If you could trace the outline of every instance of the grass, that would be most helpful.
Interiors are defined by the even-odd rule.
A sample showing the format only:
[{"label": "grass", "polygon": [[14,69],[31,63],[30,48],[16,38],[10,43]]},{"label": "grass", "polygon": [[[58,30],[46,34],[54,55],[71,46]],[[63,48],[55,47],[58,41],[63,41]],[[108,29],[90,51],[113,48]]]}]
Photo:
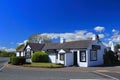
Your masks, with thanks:
[{"label": "grass", "polygon": [[62,68],[64,66],[60,64],[48,63],[32,63],[30,64],[25,64],[22,66],[29,67],[34,67],[47,68]]}]

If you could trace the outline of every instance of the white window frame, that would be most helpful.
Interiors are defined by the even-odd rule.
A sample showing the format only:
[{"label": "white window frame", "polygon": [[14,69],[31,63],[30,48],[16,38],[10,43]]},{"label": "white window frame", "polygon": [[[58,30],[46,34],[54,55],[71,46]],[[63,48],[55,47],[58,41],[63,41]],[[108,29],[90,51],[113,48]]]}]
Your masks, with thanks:
[{"label": "white window frame", "polygon": [[82,50],[81,52],[80,50],[80,62],[86,62],[86,50]]}]

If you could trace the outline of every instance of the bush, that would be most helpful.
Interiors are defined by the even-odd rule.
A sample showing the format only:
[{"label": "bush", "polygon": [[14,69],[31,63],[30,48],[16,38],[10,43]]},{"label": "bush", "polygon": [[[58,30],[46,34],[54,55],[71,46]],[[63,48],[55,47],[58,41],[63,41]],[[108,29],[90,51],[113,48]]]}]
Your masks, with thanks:
[{"label": "bush", "polygon": [[111,51],[106,52],[103,56],[104,60],[104,64],[107,65],[117,64],[118,62],[118,60],[117,55],[116,57],[114,52],[110,50]]},{"label": "bush", "polygon": [[48,54],[44,52],[35,52],[32,56],[32,62],[48,62],[48,58],[49,60],[48,55]]},{"label": "bush", "polygon": [[23,65],[25,62],[25,57],[18,57],[12,56],[14,57],[10,57],[10,63],[12,63],[14,65]]}]

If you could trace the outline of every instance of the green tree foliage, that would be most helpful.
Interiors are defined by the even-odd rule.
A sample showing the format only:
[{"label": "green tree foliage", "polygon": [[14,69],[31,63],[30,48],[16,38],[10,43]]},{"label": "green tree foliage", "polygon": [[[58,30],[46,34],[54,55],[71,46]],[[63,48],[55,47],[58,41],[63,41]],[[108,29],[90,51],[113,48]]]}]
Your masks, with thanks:
[{"label": "green tree foliage", "polygon": [[6,57],[15,56],[15,52],[8,52],[4,50],[1,50],[0,53],[1,58],[2,57]]},{"label": "green tree foliage", "polygon": [[51,39],[52,38],[50,38],[46,35],[36,34],[32,34],[34,35],[31,35],[28,39],[29,42],[34,43],[39,43],[41,39],[42,44],[43,43],[51,43],[52,42]]},{"label": "green tree foliage", "polygon": [[24,47],[24,44],[19,45],[16,49],[17,51],[23,47]]},{"label": "green tree foliage", "polygon": [[116,49],[120,49],[120,44],[116,44],[115,47]]},{"label": "green tree foliage", "polygon": [[110,50],[103,55],[104,60],[104,64],[107,65],[117,64],[118,62],[118,58],[114,52]]},{"label": "green tree foliage", "polygon": [[35,52],[34,54],[33,52],[32,58],[32,62],[48,62],[48,58],[49,60],[48,55],[48,54],[44,52]]},{"label": "green tree foliage", "polygon": [[9,57],[14,56],[16,56],[16,53],[14,52],[7,52],[9,56]]}]

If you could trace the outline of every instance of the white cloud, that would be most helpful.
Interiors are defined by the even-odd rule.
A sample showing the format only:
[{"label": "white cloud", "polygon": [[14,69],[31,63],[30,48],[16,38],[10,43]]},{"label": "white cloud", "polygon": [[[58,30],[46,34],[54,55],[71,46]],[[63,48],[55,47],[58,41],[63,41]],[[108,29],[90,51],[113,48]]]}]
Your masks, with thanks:
[{"label": "white cloud", "polygon": [[[56,39],[60,37],[62,37],[66,39],[66,41],[82,40],[94,38],[93,37],[95,34],[92,32],[88,32],[87,30],[78,30],[76,31],[72,32],[74,33],[44,33],[40,35],[46,35],[52,39]],[[99,34],[100,38],[104,38],[104,34]]]},{"label": "white cloud", "polygon": [[27,40],[25,40],[22,42],[17,43],[18,45],[25,44],[29,41]]},{"label": "white cloud", "polygon": [[[82,40],[90,39],[94,37],[96,35],[92,32],[90,32],[86,30],[76,30],[76,31],[69,33],[43,33],[39,35],[45,35],[50,38],[53,39],[57,39],[61,37],[66,39],[67,43],[69,41]],[[23,42],[17,43],[19,45],[24,44],[29,40],[24,40]],[[104,38],[105,37],[104,34],[99,34],[99,38]]]},{"label": "white cloud", "polygon": [[113,35],[107,40],[115,42],[120,43],[120,35],[118,30],[113,29],[113,31],[112,29]]},{"label": "white cloud", "polygon": [[113,35],[110,40],[112,40],[114,42],[119,42],[120,44],[120,34],[116,35]]},{"label": "white cloud", "polygon": [[112,32],[116,32],[116,30],[114,29],[112,29]]},{"label": "white cloud", "polygon": [[8,52],[15,52],[17,50],[13,48],[6,48],[5,50]]},{"label": "white cloud", "polygon": [[1,46],[0,45],[0,50],[6,50],[8,52],[13,52],[17,50],[13,48],[9,48]]},{"label": "white cloud", "polygon": [[97,32],[101,32],[105,30],[105,27],[99,26],[97,26],[93,29]]},{"label": "white cloud", "polygon": [[104,38],[106,36],[103,34],[98,34],[99,36],[99,38]]}]

